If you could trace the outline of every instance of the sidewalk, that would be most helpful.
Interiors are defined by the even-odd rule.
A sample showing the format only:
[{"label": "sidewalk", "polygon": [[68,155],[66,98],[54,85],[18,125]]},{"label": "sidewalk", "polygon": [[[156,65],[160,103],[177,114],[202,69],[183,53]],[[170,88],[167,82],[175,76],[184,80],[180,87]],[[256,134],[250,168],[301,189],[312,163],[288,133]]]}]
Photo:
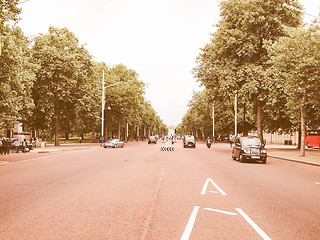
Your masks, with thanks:
[{"label": "sidewalk", "polygon": [[79,150],[95,148],[99,148],[101,144],[97,143],[61,143],[60,146],[54,146],[54,144],[49,144],[47,142],[44,149],[41,148],[41,146],[38,146],[34,149],[30,151],[34,152],[43,153],[61,151],[66,151]]},{"label": "sidewalk", "polygon": [[310,149],[306,148],[305,155],[304,157],[300,157],[300,151],[301,150],[297,149],[297,146],[293,146],[277,145],[270,144],[266,145],[268,156],[289,161],[292,161],[307,164],[318,166],[320,166],[320,149]]}]

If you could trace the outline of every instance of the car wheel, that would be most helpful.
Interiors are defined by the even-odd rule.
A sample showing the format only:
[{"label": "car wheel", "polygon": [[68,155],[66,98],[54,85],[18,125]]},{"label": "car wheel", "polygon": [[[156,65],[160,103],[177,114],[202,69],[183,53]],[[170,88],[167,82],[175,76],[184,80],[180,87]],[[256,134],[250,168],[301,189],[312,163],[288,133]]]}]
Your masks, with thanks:
[{"label": "car wheel", "polygon": [[262,159],[262,164],[266,164],[267,159],[265,158]]},{"label": "car wheel", "polygon": [[245,162],[245,157],[241,154],[240,153],[239,160],[242,164],[243,163]]},{"label": "car wheel", "polygon": [[123,148],[125,146],[123,145],[120,147]]}]

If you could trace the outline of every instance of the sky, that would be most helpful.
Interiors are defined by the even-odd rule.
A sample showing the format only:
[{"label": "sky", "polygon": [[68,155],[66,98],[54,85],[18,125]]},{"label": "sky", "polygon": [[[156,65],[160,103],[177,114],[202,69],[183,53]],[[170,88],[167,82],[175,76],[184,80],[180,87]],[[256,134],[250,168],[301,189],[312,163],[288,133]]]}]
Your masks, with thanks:
[{"label": "sky", "polygon": [[[22,9],[21,18],[19,25],[27,36],[36,36],[40,33],[48,33],[49,26],[60,27],[66,27],[76,35],[81,44],[85,44],[95,61],[104,62],[110,66],[122,63],[139,74],[139,79],[147,84],[145,97],[151,104],[164,123],[170,125],[178,125],[181,121],[188,108],[188,101],[192,99],[193,91],[200,91],[200,85],[193,76],[192,70],[196,65],[196,58],[201,52],[201,48],[210,41],[210,34],[216,30],[213,25],[219,22],[219,1],[215,0],[29,0],[19,5]],[[318,16],[320,11],[320,3],[314,0],[299,0],[308,13]],[[305,21],[310,22],[312,17],[305,16]]]}]

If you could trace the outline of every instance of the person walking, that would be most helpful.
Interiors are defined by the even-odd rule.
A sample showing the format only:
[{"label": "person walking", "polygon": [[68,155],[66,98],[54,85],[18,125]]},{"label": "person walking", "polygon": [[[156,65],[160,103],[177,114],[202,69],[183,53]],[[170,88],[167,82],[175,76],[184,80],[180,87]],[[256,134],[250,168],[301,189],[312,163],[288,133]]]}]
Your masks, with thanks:
[{"label": "person walking", "polygon": [[4,155],[6,155],[8,151],[7,149],[8,147],[8,140],[5,138],[3,138],[2,143],[3,147],[2,145]]},{"label": "person walking", "polygon": [[14,144],[14,145],[16,149],[16,153],[20,152],[19,151],[19,148],[21,145],[20,141],[17,139],[15,139]]}]

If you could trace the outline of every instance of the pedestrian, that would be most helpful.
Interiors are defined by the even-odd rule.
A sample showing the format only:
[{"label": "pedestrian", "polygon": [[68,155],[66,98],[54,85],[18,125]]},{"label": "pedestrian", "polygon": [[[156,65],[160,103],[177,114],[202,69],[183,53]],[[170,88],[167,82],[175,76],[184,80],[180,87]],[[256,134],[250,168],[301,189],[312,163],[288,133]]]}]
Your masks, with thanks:
[{"label": "pedestrian", "polygon": [[0,139],[0,154],[3,155],[3,149],[4,151],[3,146],[3,139]]},{"label": "pedestrian", "polygon": [[8,147],[8,140],[5,138],[4,137],[2,143],[3,147],[2,145],[4,155],[6,155],[8,151],[7,149]]},{"label": "pedestrian", "polygon": [[12,142],[10,138],[5,139],[7,140],[7,154],[11,153],[10,152],[11,147],[12,149]]},{"label": "pedestrian", "polygon": [[79,142],[81,145],[82,141],[82,136],[80,136],[79,138]]},{"label": "pedestrian", "polygon": [[24,154],[27,150],[28,153],[29,148],[28,150],[28,145],[26,139],[24,139],[23,144],[23,150]]},{"label": "pedestrian", "polygon": [[19,152],[19,148],[21,145],[20,141],[17,139],[15,139],[14,144],[16,151],[17,154]]}]

